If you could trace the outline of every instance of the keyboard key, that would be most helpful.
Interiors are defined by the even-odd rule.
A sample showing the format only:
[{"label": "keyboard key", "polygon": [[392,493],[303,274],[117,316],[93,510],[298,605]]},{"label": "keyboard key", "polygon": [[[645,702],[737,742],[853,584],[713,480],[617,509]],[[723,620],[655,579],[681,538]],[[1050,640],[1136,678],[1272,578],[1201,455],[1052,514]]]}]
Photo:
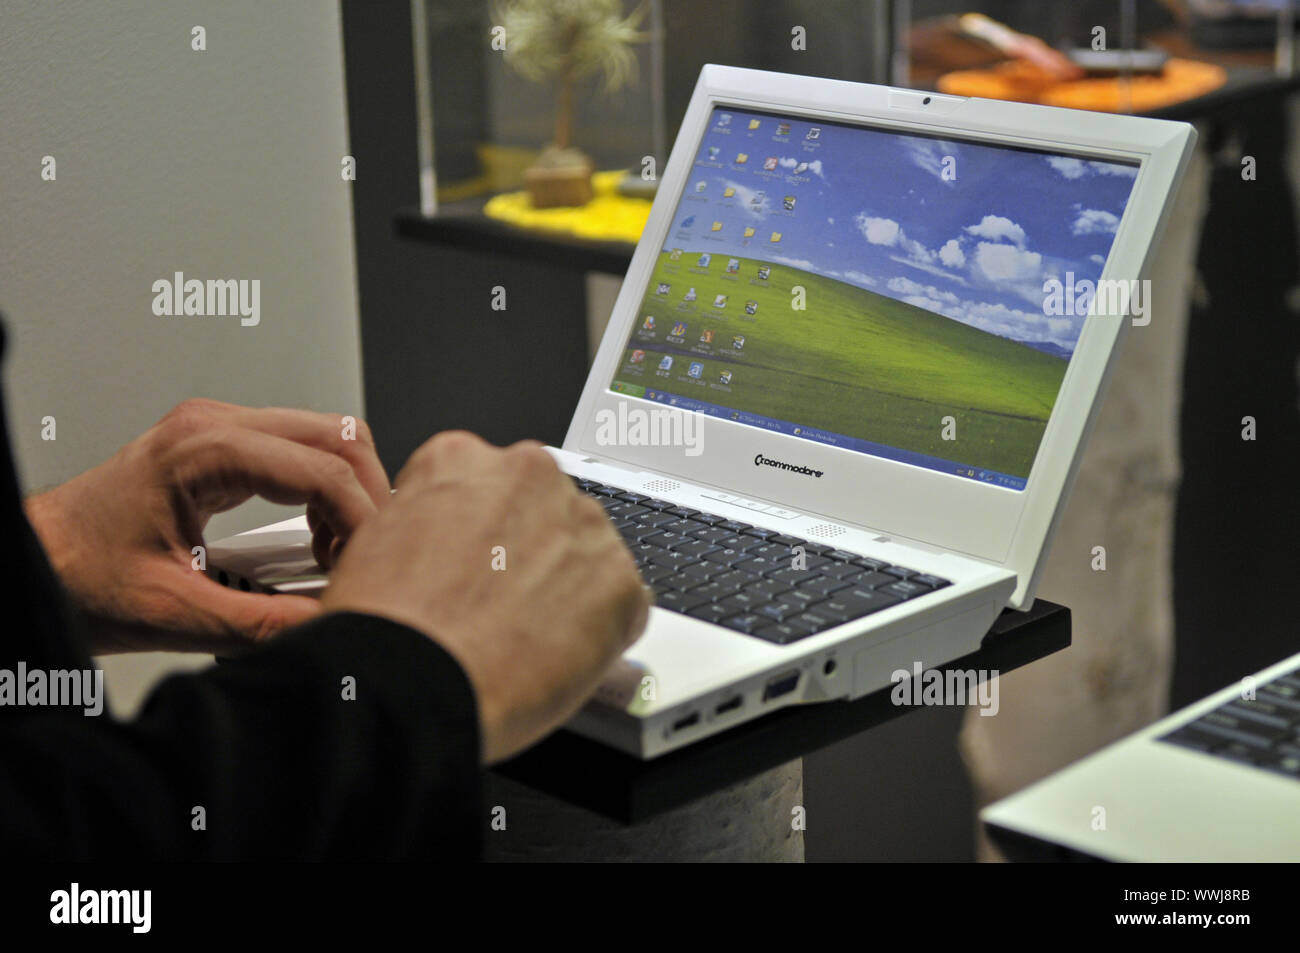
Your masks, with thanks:
[{"label": "keyboard key", "polygon": [[679,543],[670,547],[673,551],[699,557],[721,548],[703,541],[687,538],[687,540]]},{"label": "keyboard key", "polygon": [[702,597],[712,601],[720,601],[735,595],[737,591],[737,587],[724,585],[715,581],[701,584],[690,590],[692,595]]},{"label": "keyboard key", "polygon": [[840,623],[828,616],[818,615],[815,610],[806,612],[794,618],[795,622],[801,623],[809,627],[815,632],[819,632],[832,627]]},{"label": "keyboard key", "polygon": [[741,534],[752,528],[750,524],[733,520],[725,520],[717,524],[717,525],[735,534]]},{"label": "keyboard key", "polygon": [[694,538],[710,543],[722,546],[721,540],[734,536],[720,527],[713,526],[696,530],[690,533]]},{"label": "keyboard key", "polygon": [[702,558],[709,561],[730,567],[748,558],[746,554],[734,549],[722,548],[705,554]]},{"label": "keyboard key", "polygon": [[757,580],[745,586],[743,591],[762,597],[765,601],[772,597],[790,591],[793,587],[787,583],[771,579],[755,579]]},{"label": "keyboard key", "polygon": [[904,580],[900,580],[890,585],[882,587],[884,591],[892,593],[899,596],[904,599],[908,599],[927,594],[932,591],[929,587],[916,584],[910,581]]},{"label": "keyboard key", "polygon": [[821,576],[801,584],[801,589],[817,592],[828,595],[843,589],[850,588],[850,583],[826,576]]},{"label": "keyboard key", "polygon": [[771,620],[759,615],[751,613],[743,613],[731,617],[723,621],[721,625],[746,634],[750,634],[756,629],[768,624]]},{"label": "keyboard key", "polygon": [[801,546],[806,542],[800,538],[784,534],[776,534],[769,537],[769,541],[783,546],[790,547]]},{"label": "keyboard key", "polygon": [[700,511],[682,506],[674,506],[665,511],[679,517],[684,518],[695,516]]},{"label": "keyboard key", "polygon": [[889,566],[881,570],[884,573],[895,576],[899,579],[906,580],[918,574],[912,570],[897,566]]},{"label": "keyboard key", "polygon": [[685,614],[694,618],[708,622],[718,624],[724,619],[736,613],[737,609],[729,607],[722,603],[707,602],[687,610]]},{"label": "keyboard key", "polygon": [[784,568],[768,573],[769,577],[778,581],[786,582],[794,586],[799,586],[812,580],[821,579],[820,573],[814,569],[798,569]]},{"label": "keyboard key", "polygon": [[875,571],[880,571],[888,567],[888,563],[880,560],[866,557],[856,556],[849,561],[868,570]]},{"label": "keyboard key", "polygon": [[897,577],[880,572],[868,571],[856,577],[846,577],[846,581],[851,582],[856,588],[873,589],[891,585],[899,581]]},{"label": "keyboard key", "polygon": [[951,585],[951,581],[929,574],[921,574],[912,577],[909,581],[931,587],[932,591]]},{"label": "keyboard key", "polygon": [[684,612],[710,601],[707,597],[698,596],[691,592],[683,592],[675,590],[669,590],[658,595],[655,600],[655,605],[664,608],[680,612]]},{"label": "keyboard key", "polygon": [[700,581],[706,581],[723,568],[717,564],[711,563],[707,561],[694,562],[681,567],[681,573],[692,577]]},{"label": "keyboard key", "polygon": [[732,569],[728,569],[712,577],[714,581],[726,586],[743,587],[750,587],[762,578],[752,573]]},{"label": "keyboard key", "polygon": [[765,616],[771,621],[784,622],[794,617],[802,614],[805,610],[803,605],[797,602],[790,602],[774,601],[762,605],[753,610],[757,614]]},{"label": "keyboard key", "polygon": [[833,594],[837,600],[842,601],[852,598],[867,606],[871,607],[871,611],[877,611],[897,604],[903,601],[901,598],[882,589],[871,589],[857,588]]},{"label": "keyboard key", "polygon": [[752,634],[757,637],[778,644],[785,645],[814,634],[815,630],[808,626],[794,621],[789,622],[766,625],[755,630]]}]

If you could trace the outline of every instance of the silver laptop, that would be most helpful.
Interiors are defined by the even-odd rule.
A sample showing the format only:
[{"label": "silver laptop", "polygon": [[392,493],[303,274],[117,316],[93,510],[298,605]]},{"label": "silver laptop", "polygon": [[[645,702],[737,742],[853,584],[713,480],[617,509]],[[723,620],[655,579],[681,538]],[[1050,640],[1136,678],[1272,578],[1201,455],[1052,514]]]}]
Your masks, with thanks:
[{"label": "silver laptop", "polygon": [[980,817],[1012,852],[1035,858],[1078,855],[1106,860],[1151,862],[1300,861],[1300,664],[1300,654],[1218,692],[985,809]]},{"label": "silver laptop", "polygon": [[[788,705],[863,696],[922,666],[935,667],[972,652],[1004,607],[1027,608],[1122,332],[1149,319],[1150,295],[1141,283],[1195,135],[1187,124],[995,102],[710,65],[704,67],[564,443],[552,455],[583,491],[601,500],[657,595],[648,629],[569,728],[642,758],[651,758]],[[318,586],[302,520],[241,536],[213,547],[209,561],[231,584],[307,591]]]}]

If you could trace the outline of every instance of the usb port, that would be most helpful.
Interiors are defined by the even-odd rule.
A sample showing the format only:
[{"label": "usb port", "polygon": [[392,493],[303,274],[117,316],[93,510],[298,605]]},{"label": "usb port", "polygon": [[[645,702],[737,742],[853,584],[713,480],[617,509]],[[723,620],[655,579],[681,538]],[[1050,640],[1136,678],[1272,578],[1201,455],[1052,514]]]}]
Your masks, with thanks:
[{"label": "usb port", "polygon": [[678,732],[695,725],[700,721],[700,715],[697,710],[673,723],[671,731]]},{"label": "usb port", "polygon": [[715,709],[715,714],[720,715],[740,708],[743,702],[743,695],[737,695],[719,704]]},{"label": "usb port", "polygon": [[793,692],[798,684],[800,676],[799,670],[795,670],[776,676],[769,680],[764,690],[763,697],[764,702]]}]

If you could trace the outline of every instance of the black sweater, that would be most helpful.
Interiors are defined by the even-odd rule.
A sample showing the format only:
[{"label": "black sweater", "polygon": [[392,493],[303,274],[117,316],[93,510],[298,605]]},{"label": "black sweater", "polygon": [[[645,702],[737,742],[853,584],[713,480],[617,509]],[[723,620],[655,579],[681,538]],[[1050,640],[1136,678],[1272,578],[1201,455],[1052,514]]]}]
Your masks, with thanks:
[{"label": "black sweater", "polygon": [[[422,634],[372,615],[329,615],[285,633],[262,649],[204,672],[169,678],[152,694],[136,720],[119,723],[106,712],[89,718],[80,707],[0,706],[0,857],[7,859],[475,859],[481,848],[479,738],[475,697],[463,671],[451,656]],[[81,621],[65,596],[23,512],[0,402],[0,670],[70,670],[91,669]],[[345,700],[344,677],[355,678],[355,700]]]}]

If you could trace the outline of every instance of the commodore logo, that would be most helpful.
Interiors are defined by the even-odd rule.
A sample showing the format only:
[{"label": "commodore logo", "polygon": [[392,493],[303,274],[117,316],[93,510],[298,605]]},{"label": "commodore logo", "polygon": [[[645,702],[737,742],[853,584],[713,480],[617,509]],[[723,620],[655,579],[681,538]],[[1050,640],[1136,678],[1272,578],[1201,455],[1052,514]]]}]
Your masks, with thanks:
[{"label": "commodore logo", "polygon": [[754,459],[755,466],[767,466],[795,473],[813,476],[819,478],[823,476],[823,471],[795,465],[763,456],[760,452]]}]

